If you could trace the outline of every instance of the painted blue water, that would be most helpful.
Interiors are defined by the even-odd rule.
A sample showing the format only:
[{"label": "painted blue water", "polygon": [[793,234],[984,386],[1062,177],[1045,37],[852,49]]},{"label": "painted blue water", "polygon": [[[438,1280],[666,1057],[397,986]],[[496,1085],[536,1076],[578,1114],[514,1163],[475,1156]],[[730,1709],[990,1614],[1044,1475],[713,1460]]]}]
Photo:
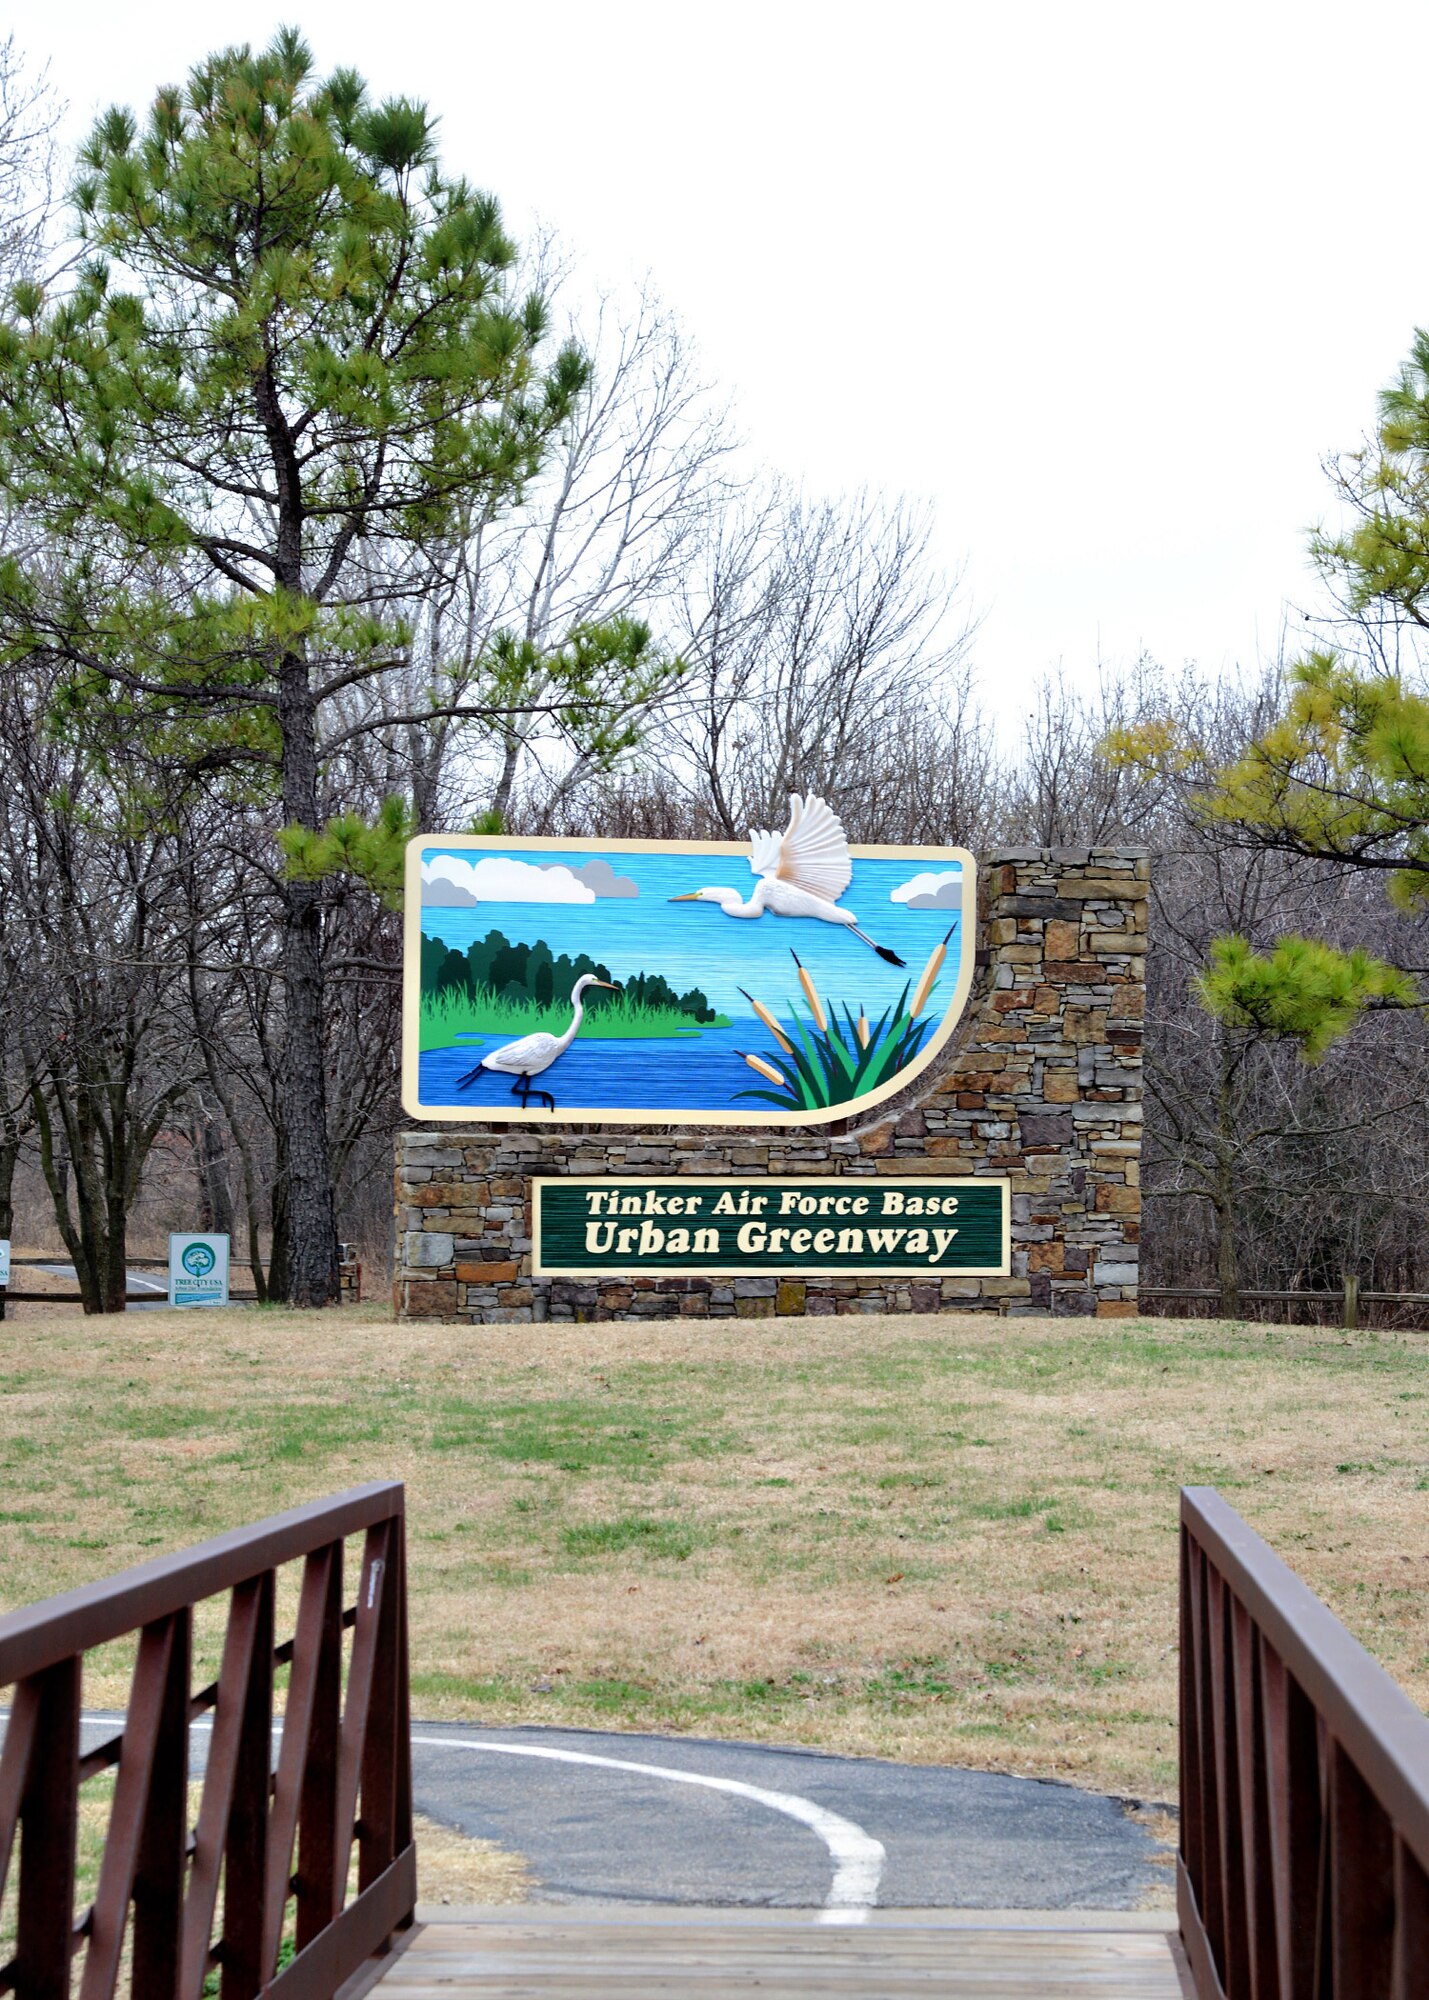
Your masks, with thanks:
[{"label": "painted blue water", "polygon": [[[758,1022],[747,1019],[733,1027],[666,1039],[579,1039],[541,1076],[533,1079],[533,1088],[547,1090],[560,1109],[733,1109],[770,1110],[758,1100],[735,1100],[737,1092],[767,1087],[735,1050],[762,1052],[772,1039]],[[475,1117],[485,1108],[511,1108],[511,1078],[482,1070],[466,1089],[456,1090],[457,1081],[477,1064],[481,1055],[507,1038],[497,1035],[468,1038],[459,1048],[425,1051],[420,1058],[420,1092],[423,1103],[470,1106]]]}]

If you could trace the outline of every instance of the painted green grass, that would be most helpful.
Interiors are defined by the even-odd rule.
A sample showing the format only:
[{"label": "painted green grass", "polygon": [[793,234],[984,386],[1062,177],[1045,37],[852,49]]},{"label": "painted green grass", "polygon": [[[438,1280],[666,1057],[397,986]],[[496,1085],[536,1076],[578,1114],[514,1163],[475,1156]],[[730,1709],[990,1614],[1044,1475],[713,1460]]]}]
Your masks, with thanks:
[{"label": "painted green grass", "polygon": [[[440,993],[422,995],[420,1015],[420,1045],[423,1051],[455,1046],[464,1036],[498,1034],[511,1038],[542,1031],[562,1036],[571,1024],[571,1002],[565,998],[543,1005],[533,999],[502,996],[485,989],[472,996],[447,988]],[[680,1009],[648,1006],[617,992],[587,1001],[580,1039],[658,1039],[699,1035],[703,1027],[729,1027],[729,1017],[717,1014],[712,1021],[701,1023]]]}]

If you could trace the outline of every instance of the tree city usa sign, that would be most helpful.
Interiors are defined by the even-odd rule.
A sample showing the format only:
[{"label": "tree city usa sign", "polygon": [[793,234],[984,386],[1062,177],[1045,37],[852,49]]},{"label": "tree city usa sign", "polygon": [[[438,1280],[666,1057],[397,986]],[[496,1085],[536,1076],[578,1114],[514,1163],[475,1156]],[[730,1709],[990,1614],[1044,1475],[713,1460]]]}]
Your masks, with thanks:
[{"label": "tree city usa sign", "polygon": [[1004,1275],[1009,1266],[1009,1183],[1003,1179],[864,1179],[845,1176],[623,1178],[562,1176],[532,1180],[533,1273],[549,1277],[650,1273],[735,1276],[852,1272],[862,1275]]}]

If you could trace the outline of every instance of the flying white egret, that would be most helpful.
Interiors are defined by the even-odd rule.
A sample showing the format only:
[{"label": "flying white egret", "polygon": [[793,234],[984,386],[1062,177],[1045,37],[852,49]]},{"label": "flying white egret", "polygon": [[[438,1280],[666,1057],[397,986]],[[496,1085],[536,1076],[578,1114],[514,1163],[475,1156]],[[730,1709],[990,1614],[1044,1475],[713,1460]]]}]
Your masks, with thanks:
[{"label": "flying white egret", "polygon": [[889,964],[903,966],[905,961],[890,949],[878,945],[859,925],[853,912],[837,903],[852,878],[852,863],[842,825],[830,807],[820,797],[791,795],[789,823],[783,834],[754,829],[750,835],[750,870],[759,878],[748,901],[733,887],[708,887],[669,899],[673,902],[695,900],[717,904],[727,916],[754,920],[768,911],[780,917],[815,919],[847,927]]},{"label": "flying white egret", "polygon": [[[546,1071],[575,1039],[584,1017],[583,996],[588,987],[599,987],[615,990],[613,983],[588,974],[577,979],[571,993],[573,1019],[566,1033],[559,1037],[543,1031],[524,1036],[487,1053],[454,1087],[461,1090],[471,1083],[482,1069],[515,1076],[517,1080],[512,1086],[512,1095],[519,1093],[523,1109],[528,1108],[533,1077]],[[555,1112],[555,1101],[547,1092],[538,1090],[533,1094]]]}]

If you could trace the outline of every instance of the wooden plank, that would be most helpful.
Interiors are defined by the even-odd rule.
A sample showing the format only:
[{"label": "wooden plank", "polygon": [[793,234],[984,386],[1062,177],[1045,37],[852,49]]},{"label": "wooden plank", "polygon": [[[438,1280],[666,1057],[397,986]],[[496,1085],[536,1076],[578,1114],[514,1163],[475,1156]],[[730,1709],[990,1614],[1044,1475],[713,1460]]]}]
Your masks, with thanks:
[{"label": "wooden plank", "polygon": [[973,1921],[826,1925],[809,1916],[701,1912],[684,1921],[599,1918],[541,1912],[473,1923],[428,1923],[373,1989],[398,2000],[561,2000],[568,1995],[592,2000],[755,1990],[768,1997],[881,1995],[893,2000],[939,1992],[958,2000],[1182,2000],[1183,1990],[1166,1930],[1110,1928],[1057,1927],[1053,1917],[1038,1927],[981,1928]]}]

